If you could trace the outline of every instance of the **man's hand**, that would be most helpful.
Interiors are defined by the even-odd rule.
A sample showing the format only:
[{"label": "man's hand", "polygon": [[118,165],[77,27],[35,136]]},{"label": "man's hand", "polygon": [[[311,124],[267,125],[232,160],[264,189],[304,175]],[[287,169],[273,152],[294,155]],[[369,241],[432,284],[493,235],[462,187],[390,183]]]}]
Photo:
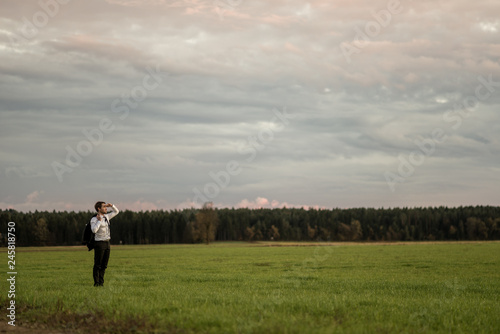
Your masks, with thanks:
[{"label": "man's hand", "polygon": [[112,207],[113,205],[110,203],[108,203],[104,206],[108,207]]},{"label": "man's hand", "polygon": [[96,218],[100,221],[101,221],[101,215],[99,214],[97,214]]}]

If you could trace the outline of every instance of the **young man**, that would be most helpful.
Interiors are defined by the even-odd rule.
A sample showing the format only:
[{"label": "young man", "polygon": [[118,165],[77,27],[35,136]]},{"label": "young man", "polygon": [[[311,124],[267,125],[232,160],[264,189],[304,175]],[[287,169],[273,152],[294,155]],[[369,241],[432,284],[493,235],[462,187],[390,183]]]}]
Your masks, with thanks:
[{"label": "young man", "polygon": [[[114,205],[100,201],[95,204],[95,210],[97,211],[97,215],[91,219],[91,229],[95,236],[94,261],[93,274],[94,282],[94,286],[103,286],[104,282],[104,276],[107,266],[110,254],[110,232],[109,221],[119,213],[119,210]],[[108,207],[112,207],[112,211],[107,214]]]}]

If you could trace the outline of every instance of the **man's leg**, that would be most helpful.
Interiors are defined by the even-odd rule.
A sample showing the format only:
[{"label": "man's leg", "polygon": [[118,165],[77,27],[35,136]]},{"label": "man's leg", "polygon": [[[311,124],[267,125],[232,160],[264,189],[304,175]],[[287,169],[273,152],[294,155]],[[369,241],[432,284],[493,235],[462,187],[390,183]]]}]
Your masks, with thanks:
[{"label": "man's leg", "polygon": [[99,285],[103,286],[104,282],[104,277],[105,271],[107,267],[108,262],[110,255],[110,245],[109,240],[105,245],[104,249],[103,250],[103,256],[101,262],[99,274]]},{"label": "man's leg", "polygon": [[94,263],[93,272],[94,286],[98,286],[100,284],[100,280],[101,264],[103,260],[103,258],[105,254],[105,250],[102,246],[102,242],[95,242],[94,255]]}]

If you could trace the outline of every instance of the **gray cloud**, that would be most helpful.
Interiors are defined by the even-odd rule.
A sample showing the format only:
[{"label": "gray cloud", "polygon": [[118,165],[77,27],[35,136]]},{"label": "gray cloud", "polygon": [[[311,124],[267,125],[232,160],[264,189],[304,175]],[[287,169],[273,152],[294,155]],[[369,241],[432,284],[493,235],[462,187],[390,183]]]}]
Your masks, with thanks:
[{"label": "gray cloud", "polygon": [[[490,1],[401,1],[402,10],[364,44],[356,44],[356,29],[364,30],[368,22],[377,22],[374,14],[387,9],[387,1],[272,1],[243,1],[236,6],[220,8],[211,1],[170,1],[97,0],[60,4],[50,16],[37,1],[5,1],[0,18],[0,154],[0,206],[22,210],[89,209],[98,197],[131,209],[175,208],[192,205],[195,187],[203,192],[205,185],[215,182],[209,173],[225,171],[228,161],[237,161],[242,170],[210,200],[221,206],[260,206],[300,205],[329,207],[495,204],[495,191],[498,187],[500,85],[481,88],[481,93],[491,93],[470,111],[455,106],[476,95],[480,77],[500,83],[499,8]],[[430,139],[435,128],[448,137],[441,143],[434,142],[432,153],[391,191],[383,174],[387,172],[398,173],[402,158],[408,160],[413,152],[423,152],[418,143]],[[104,118],[114,129],[94,138],[90,153],[59,182],[52,166],[55,161],[65,165],[68,149],[77,150],[88,137],[84,134],[98,129]],[[294,116],[282,127],[274,111],[285,109]],[[161,71],[159,86],[145,90],[145,83],[152,87],[151,71]],[[347,59],[340,46],[349,44],[359,50]],[[139,102],[130,100],[130,95],[146,92]],[[47,23],[39,24],[45,12]]]}]

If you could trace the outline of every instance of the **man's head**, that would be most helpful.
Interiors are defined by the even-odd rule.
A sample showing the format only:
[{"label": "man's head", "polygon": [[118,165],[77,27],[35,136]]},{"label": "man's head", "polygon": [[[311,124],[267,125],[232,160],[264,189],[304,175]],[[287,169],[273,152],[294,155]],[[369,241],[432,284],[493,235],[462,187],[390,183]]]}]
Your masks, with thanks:
[{"label": "man's head", "polygon": [[95,210],[99,213],[106,213],[107,209],[106,205],[105,207],[105,202],[99,201],[97,202],[96,202],[95,206]]}]

